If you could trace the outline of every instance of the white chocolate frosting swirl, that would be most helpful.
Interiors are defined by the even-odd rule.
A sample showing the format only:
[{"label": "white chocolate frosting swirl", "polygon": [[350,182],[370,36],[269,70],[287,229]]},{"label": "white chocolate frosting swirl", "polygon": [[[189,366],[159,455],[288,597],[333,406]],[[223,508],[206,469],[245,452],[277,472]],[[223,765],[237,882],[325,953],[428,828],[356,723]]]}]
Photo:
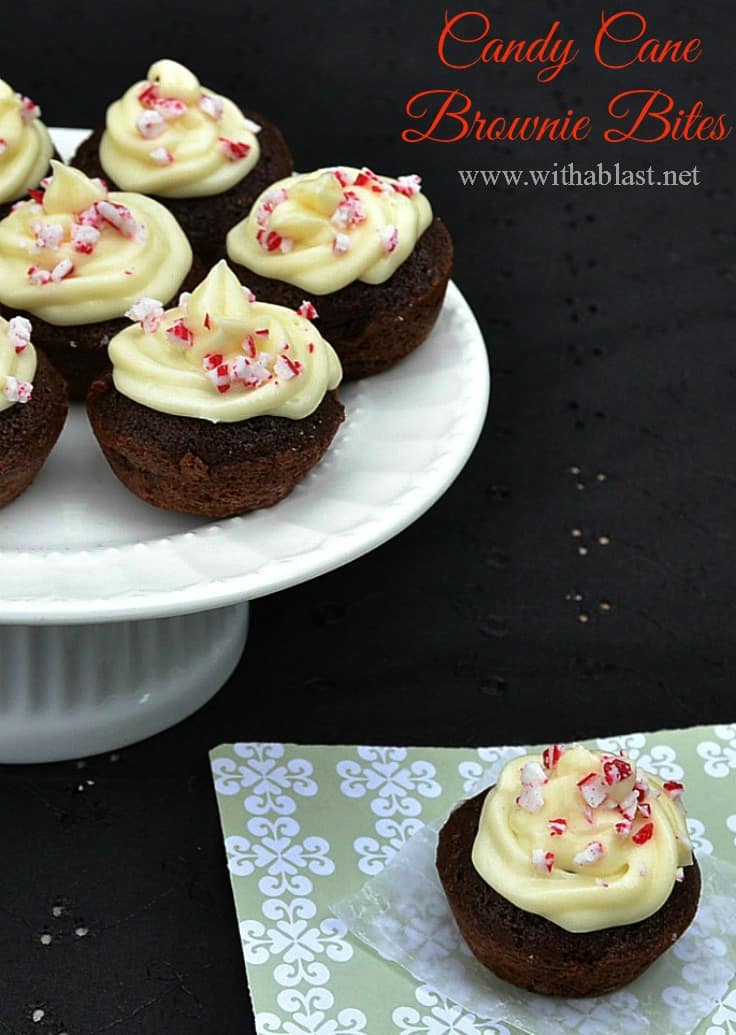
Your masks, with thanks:
[{"label": "white chocolate frosting swirl", "polygon": [[90,180],[82,172],[53,161],[53,174],[41,201],[32,200],[21,203],[0,224],[0,301],[11,308],[27,311],[52,324],[64,326],[93,323],[120,317],[141,294],[154,293],[167,301],[174,296],[192,265],[192,250],[176,219],[160,204],[142,195],[120,192],[108,193],[100,181]]},{"label": "white chocolate frosting swirl", "polygon": [[635,764],[619,757],[594,753],[578,745],[564,751],[556,761],[557,745],[541,756],[526,756],[509,762],[485,800],[472,853],[473,865],[483,880],[520,909],[542,916],[570,932],[587,932],[634,923],[654,914],[668,899],[681,868],[692,863],[684,811],[679,800],[682,784],[661,783],[649,774],[636,773]]},{"label": "white chocolate frosting swirl", "polygon": [[6,204],[24,196],[31,189],[37,187],[42,178],[46,175],[53,150],[53,146],[47,129],[40,119],[40,109],[28,98],[15,93],[7,83],[0,79],[0,204]]},{"label": "white chocolate frosting swirl", "polygon": [[175,61],[164,59],[152,64],[145,81],[137,82],[127,90],[123,97],[109,106],[99,153],[104,171],[123,189],[170,198],[182,198],[215,195],[229,190],[253,169],[261,155],[257,137],[260,127],[247,118],[233,102],[201,86],[191,71]]},{"label": "white chocolate frosting swirl", "polygon": [[28,320],[21,317],[15,317],[8,321],[0,317],[0,414],[17,403],[24,403],[30,400],[32,392],[32,382],[36,372],[37,364],[36,352],[30,341],[31,326]]},{"label": "white chocolate frosting swirl", "polygon": [[[155,299],[143,299],[127,314],[138,322],[113,338],[109,346],[115,386],[124,396],[160,412],[219,422],[237,422],[266,414],[300,420],[318,408],[327,391],[337,387],[343,374],[336,354],[310,321],[292,309],[256,301],[222,259],[190,296],[183,296],[178,306],[165,312]],[[301,309],[314,312],[307,303]]]},{"label": "white chocolate frosting swirl", "polygon": [[262,276],[290,283],[316,295],[332,293],[357,280],[372,284],[383,284],[411,254],[419,238],[432,222],[432,208],[420,189],[420,179],[416,176],[401,177],[397,180],[379,176],[366,169],[335,167],[279,180],[258,198],[247,218],[231,229],[227,237],[227,251],[230,259]]}]

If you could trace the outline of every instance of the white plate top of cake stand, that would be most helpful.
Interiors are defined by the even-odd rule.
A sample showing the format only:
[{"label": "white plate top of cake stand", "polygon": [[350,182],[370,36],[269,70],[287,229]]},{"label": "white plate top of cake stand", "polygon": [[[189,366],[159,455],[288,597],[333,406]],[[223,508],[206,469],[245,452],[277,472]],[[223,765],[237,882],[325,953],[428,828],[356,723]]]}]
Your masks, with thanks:
[{"label": "white plate top of cake stand", "polygon": [[[345,386],[339,391],[348,415],[325,459],[278,506],[241,517],[212,522],[155,509],[130,494],[113,476],[89,428],[83,406],[74,404],[60,439],[34,484],[18,499],[0,511],[0,625],[80,624],[175,616],[218,608],[281,590],[334,569],[370,551],[406,528],[443,494],[464,466],[479,436],[489,403],[489,369],[483,338],[470,309],[457,287],[451,282],[440,318],[429,339],[416,351],[384,374]],[[59,152],[67,158],[86,132],[56,129],[53,134]]]}]

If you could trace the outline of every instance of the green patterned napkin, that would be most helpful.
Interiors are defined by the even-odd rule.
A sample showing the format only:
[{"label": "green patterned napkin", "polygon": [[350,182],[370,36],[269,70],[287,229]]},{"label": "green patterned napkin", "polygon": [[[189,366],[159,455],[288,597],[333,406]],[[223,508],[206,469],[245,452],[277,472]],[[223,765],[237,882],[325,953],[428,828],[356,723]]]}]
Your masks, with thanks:
[{"label": "green patterned napkin", "polygon": [[[468,795],[479,778],[512,749],[490,748],[473,749],[304,746],[275,744],[243,743],[220,746],[210,754],[257,1030],[265,1035],[505,1035],[520,1030],[504,1021],[486,1021],[362,944],[334,914],[333,903],[358,893],[369,878],[388,879],[384,868],[422,827],[444,817],[456,801]],[[735,724],[610,738],[589,743],[603,750],[625,749],[641,767],[666,779],[685,779],[689,830],[696,854],[707,870],[709,859],[736,862],[736,728]],[[699,981],[703,1020],[694,1030],[705,1035],[736,1034],[736,982],[713,1007],[712,988],[697,960],[682,959],[683,986],[665,989],[677,1008],[677,995],[692,996],[693,981]],[[564,1029],[583,1033],[601,1031],[606,1000],[591,1001],[595,1006],[571,1012],[565,1019]],[[710,946],[713,963],[707,972],[717,974],[719,954],[724,955],[716,938]]]}]

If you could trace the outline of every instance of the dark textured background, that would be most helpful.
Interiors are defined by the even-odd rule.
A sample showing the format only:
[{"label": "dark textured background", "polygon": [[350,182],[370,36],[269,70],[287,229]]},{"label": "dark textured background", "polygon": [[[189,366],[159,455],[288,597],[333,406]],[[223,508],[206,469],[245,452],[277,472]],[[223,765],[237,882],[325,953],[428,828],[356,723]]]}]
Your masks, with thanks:
[{"label": "dark textured background", "polygon": [[[460,479],[431,512],[390,544],[340,571],[254,604],[250,643],[235,675],[210,705],[178,728],[118,755],[53,766],[0,770],[0,1032],[242,1035],[253,1032],[206,750],[226,739],[463,744],[533,741],[734,719],[734,504],[736,500],[733,321],[736,272],[732,143],[613,148],[596,139],[577,145],[404,145],[403,101],[417,90],[457,85],[485,109],[550,113],[569,105],[592,114],[600,132],[608,98],[625,87],[661,85],[687,105],[701,97],[709,110],[735,115],[731,45],[735,18],[725,3],[646,3],[655,35],[703,37],[704,57],[694,66],[606,73],[589,57],[598,8],[582,1],[484,5],[505,35],[538,35],[557,16],[586,53],[551,86],[540,87],[527,66],[453,73],[440,68],[433,51],[445,4],[430,2],[289,4],[128,0],[121,10],[69,0],[3,13],[1,76],[40,101],[48,124],[89,125],[159,55],[190,62],[204,83],[264,112],[283,127],[300,168],[339,162],[365,164],[387,173],[422,172],[428,195],[457,238],[456,276],[486,334],[494,370],[492,410],[480,445]],[[571,160],[701,169],[701,189],[463,190],[457,168],[542,166]]]}]

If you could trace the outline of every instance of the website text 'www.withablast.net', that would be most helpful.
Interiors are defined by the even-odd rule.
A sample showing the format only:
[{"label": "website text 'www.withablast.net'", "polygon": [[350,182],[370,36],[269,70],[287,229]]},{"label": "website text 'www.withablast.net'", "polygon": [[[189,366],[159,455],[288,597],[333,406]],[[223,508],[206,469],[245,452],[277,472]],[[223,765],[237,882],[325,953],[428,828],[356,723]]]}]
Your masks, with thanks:
[{"label": "website text 'www.withablast.net'", "polygon": [[651,166],[636,169],[628,168],[617,162],[612,164],[598,163],[592,166],[582,167],[572,162],[564,164],[555,163],[547,169],[475,169],[457,170],[462,186],[488,188],[544,187],[561,188],[600,187],[701,187],[700,170],[697,166],[685,169],[656,169]]}]

